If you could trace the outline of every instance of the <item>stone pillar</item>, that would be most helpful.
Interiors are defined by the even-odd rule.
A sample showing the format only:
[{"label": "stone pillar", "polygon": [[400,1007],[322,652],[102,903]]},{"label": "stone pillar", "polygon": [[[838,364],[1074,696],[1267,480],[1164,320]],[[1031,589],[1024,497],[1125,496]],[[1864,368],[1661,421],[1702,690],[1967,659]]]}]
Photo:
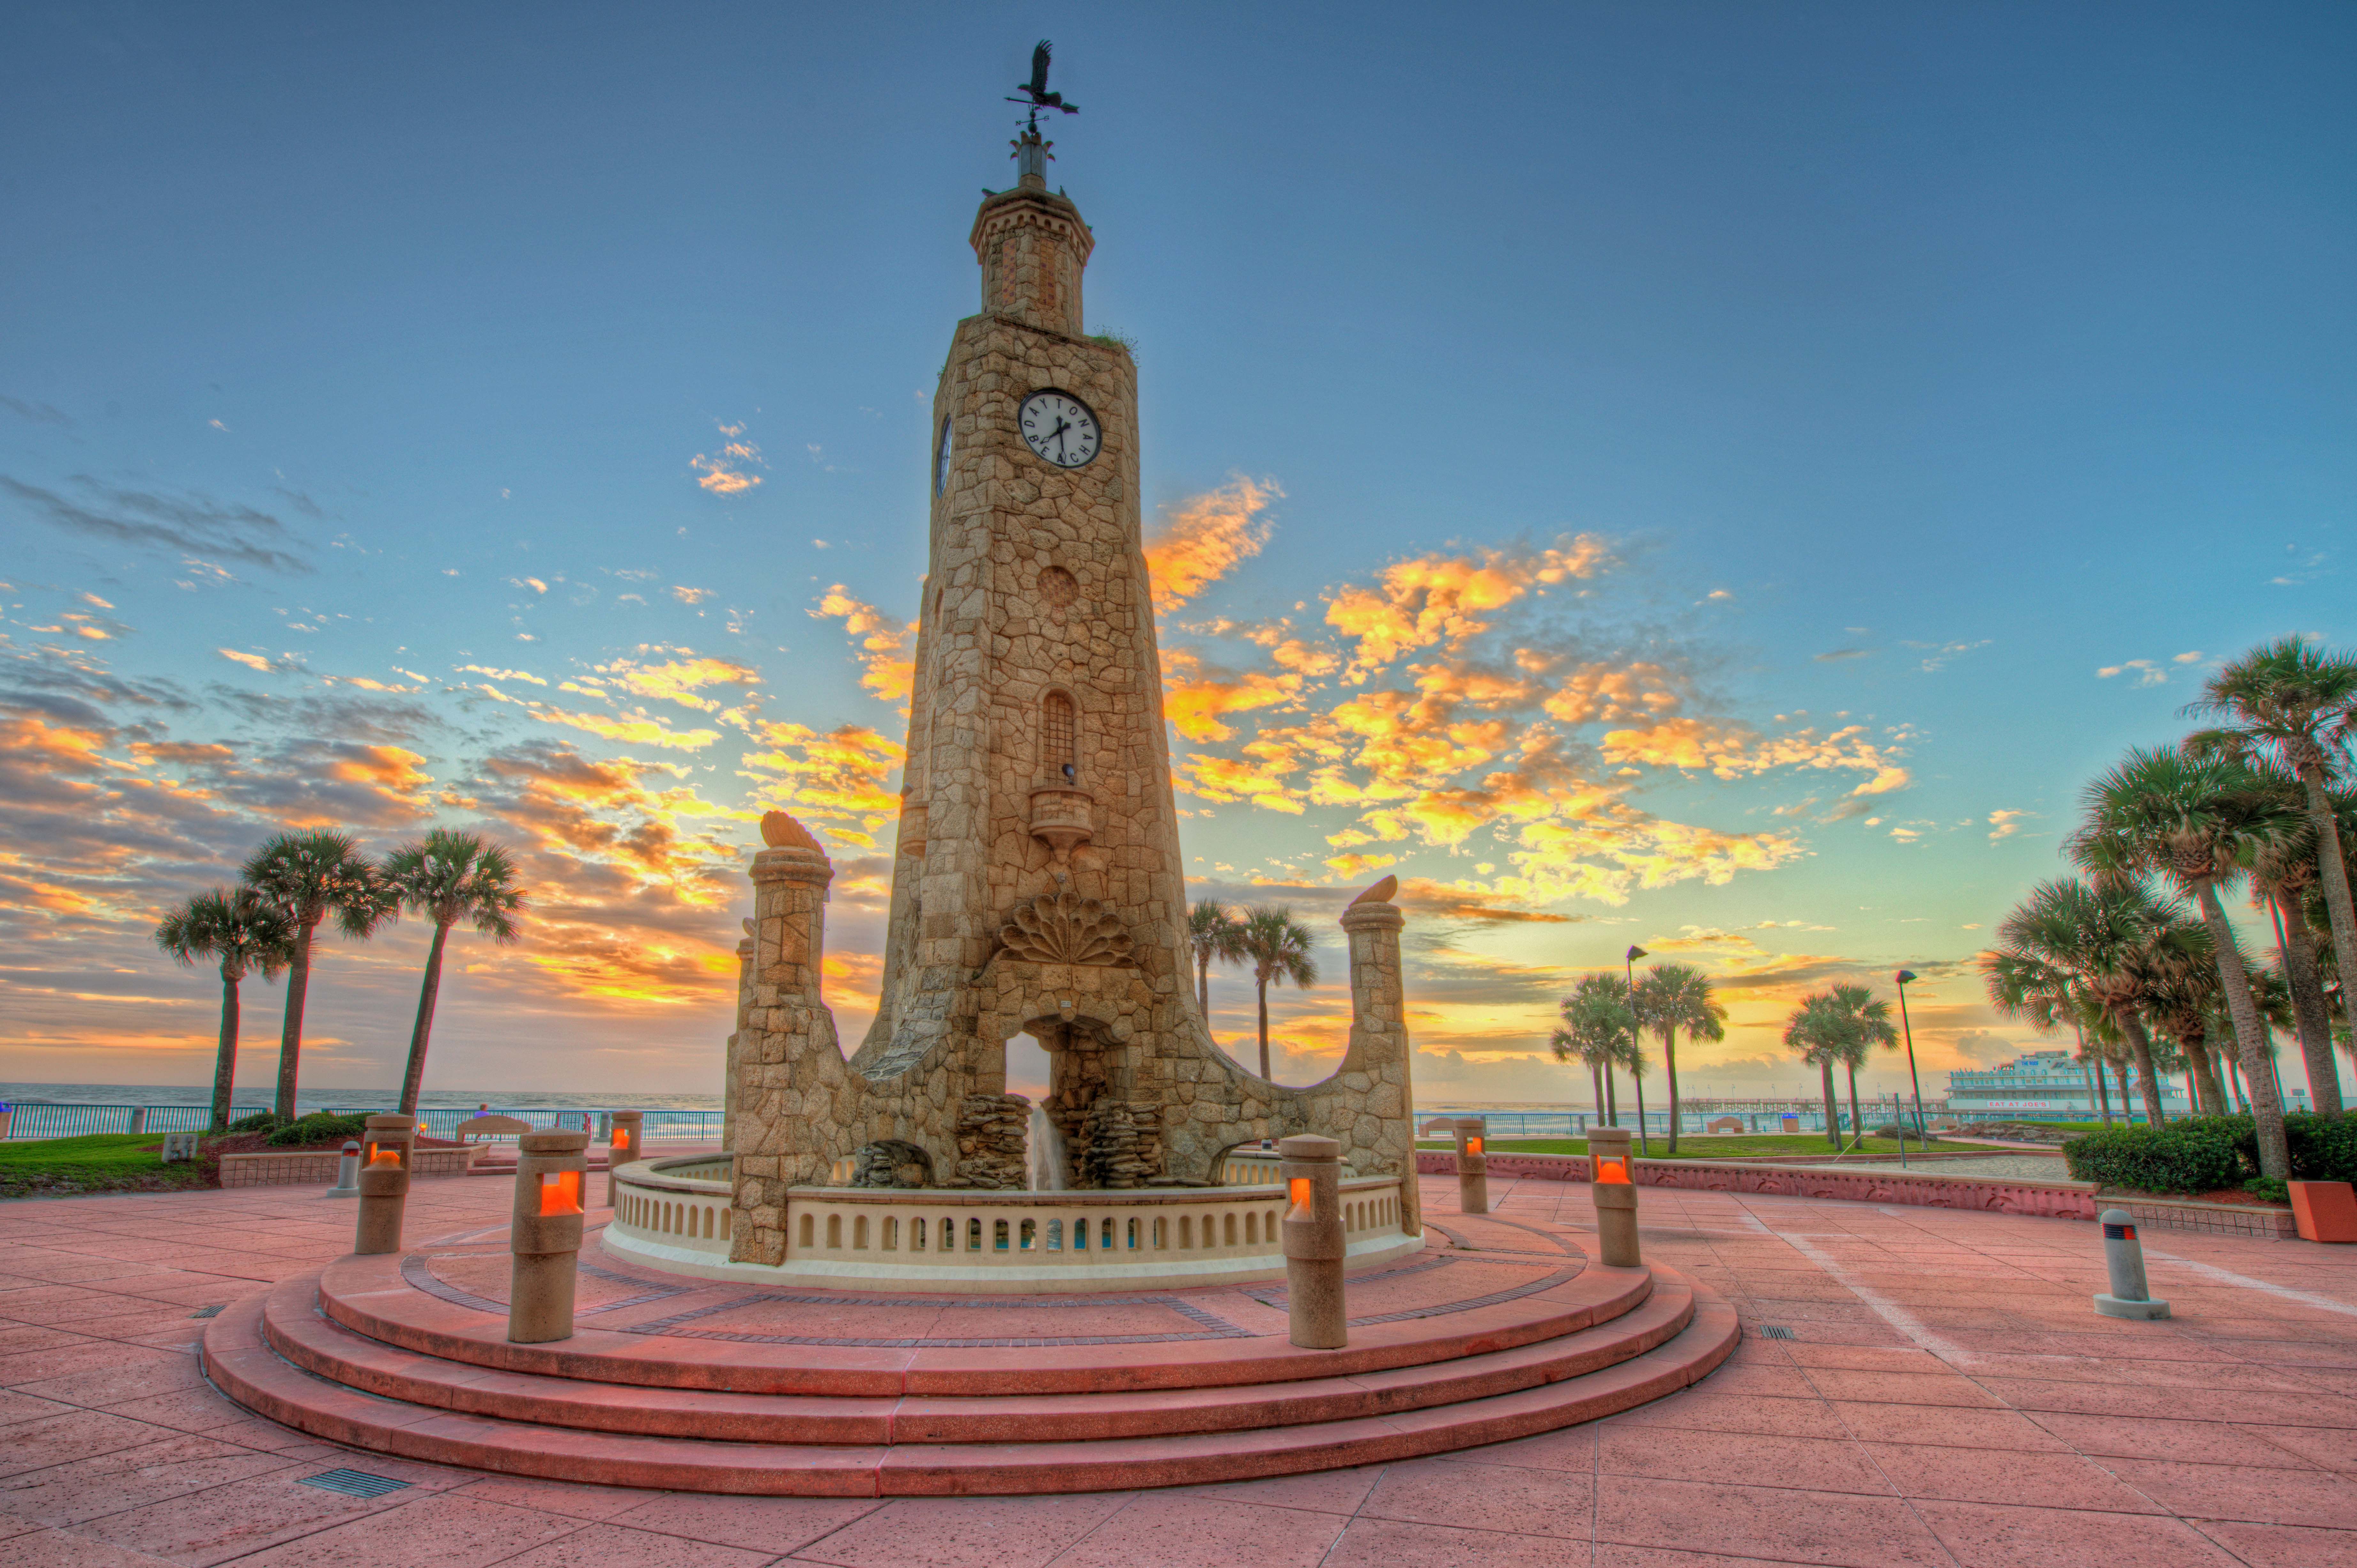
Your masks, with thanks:
[{"label": "stone pillar", "polygon": [[1461,1212],[1471,1216],[1489,1213],[1485,1144],[1486,1120],[1480,1118],[1458,1118],[1454,1122]]},{"label": "stone pillar", "polygon": [[793,1184],[823,1181],[844,1132],[834,1091],[846,1077],[822,996],[823,910],[833,873],[830,862],[807,832],[782,812],[771,812],[761,824],[768,847],[756,854],[750,873],[756,892],[750,991],[740,1021],[736,1086],[737,1118],[734,1165],[732,1259],[776,1265],[787,1258],[787,1192]]},{"label": "stone pillar", "polygon": [[415,1127],[414,1119],[395,1114],[377,1114],[367,1117],[362,1144],[362,1164],[358,1181],[360,1195],[354,1251],[357,1255],[381,1255],[400,1251],[406,1197],[409,1188]]},{"label": "stone pillar", "polygon": [[633,1111],[618,1111],[612,1113],[608,1152],[608,1180],[607,1186],[607,1208],[614,1208],[618,1191],[619,1172],[622,1166],[643,1159],[643,1112]]},{"label": "stone pillar", "polygon": [[2152,1298],[2133,1215],[2122,1208],[2104,1209],[2100,1215],[2110,1290],[2093,1295],[2093,1309],[2100,1315],[2126,1319],[2155,1320],[2170,1317],[2169,1303]]},{"label": "stone pillar", "polygon": [[1280,1229],[1287,1272],[1290,1343],[1307,1348],[1341,1348],[1348,1343],[1344,1273],[1347,1245],[1339,1195],[1340,1145],[1336,1140],[1306,1133],[1279,1141],[1280,1170],[1287,1187],[1288,1208]]},{"label": "stone pillar", "polygon": [[1602,1262],[1611,1267],[1641,1267],[1637,1219],[1637,1195],[1630,1150],[1634,1133],[1623,1128],[1591,1128],[1587,1135],[1591,1168],[1591,1195],[1597,1214]]},{"label": "stone pillar", "polygon": [[356,1197],[359,1194],[358,1176],[361,1163],[361,1145],[356,1141],[347,1141],[341,1147],[337,1184],[325,1195],[331,1197]]},{"label": "stone pillar", "polygon": [[511,1282],[508,1339],[520,1345],[565,1339],[573,1335],[577,1256],[584,1234],[588,1132],[532,1132],[521,1135],[511,1216]]},{"label": "stone pillar", "polygon": [[1361,1175],[1399,1174],[1402,1231],[1412,1236],[1422,1233],[1413,1121],[1412,1047],[1405,1023],[1400,942],[1405,915],[1390,899],[1396,894],[1396,879],[1387,875],[1361,894],[1340,917],[1348,945],[1353,1015],[1345,1073],[1353,1068],[1366,1074],[1369,1084],[1350,1127],[1354,1165]]}]

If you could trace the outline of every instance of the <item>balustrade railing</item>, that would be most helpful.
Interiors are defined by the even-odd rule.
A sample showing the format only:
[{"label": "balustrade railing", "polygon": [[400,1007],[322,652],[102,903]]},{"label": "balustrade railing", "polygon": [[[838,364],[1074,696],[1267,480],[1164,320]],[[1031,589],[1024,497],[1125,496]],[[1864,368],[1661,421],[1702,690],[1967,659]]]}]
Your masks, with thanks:
[{"label": "balustrade railing", "polygon": [[[59,1104],[19,1102],[5,1108],[5,1140],[21,1141],[112,1133],[138,1133],[203,1130],[210,1124],[209,1105]],[[532,1130],[587,1130],[599,1141],[610,1134],[610,1111],[562,1108],[490,1106],[486,1108],[427,1107],[416,1112],[426,1136],[455,1138],[461,1123],[485,1113],[525,1122]],[[723,1111],[654,1109],[642,1112],[647,1142],[717,1142],[723,1133]],[[373,1114],[391,1109],[380,1105],[306,1107],[305,1113],[324,1110],[335,1115]],[[231,1110],[234,1121],[269,1107],[242,1103]],[[502,1134],[508,1142],[520,1134]]]}]

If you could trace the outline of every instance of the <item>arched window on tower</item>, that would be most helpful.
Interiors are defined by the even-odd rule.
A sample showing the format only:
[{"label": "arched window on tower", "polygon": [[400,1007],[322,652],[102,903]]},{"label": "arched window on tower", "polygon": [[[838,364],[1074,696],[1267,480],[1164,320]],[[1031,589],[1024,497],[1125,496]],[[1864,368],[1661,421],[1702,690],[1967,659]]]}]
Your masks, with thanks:
[{"label": "arched window on tower", "polygon": [[1071,697],[1060,691],[1051,691],[1044,697],[1041,725],[1041,771],[1046,778],[1077,783],[1077,753],[1074,712]]}]

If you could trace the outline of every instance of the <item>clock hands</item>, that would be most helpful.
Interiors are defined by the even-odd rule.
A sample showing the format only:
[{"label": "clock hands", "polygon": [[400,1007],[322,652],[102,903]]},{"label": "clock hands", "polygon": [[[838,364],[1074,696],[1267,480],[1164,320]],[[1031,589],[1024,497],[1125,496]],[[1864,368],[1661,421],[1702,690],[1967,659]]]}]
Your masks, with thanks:
[{"label": "clock hands", "polygon": [[1063,437],[1066,431],[1071,428],[1070,422],[1060,416],[1054,427],[1049,435],[1056,440],[1059,448],[1060,459],[1065,452]]}]

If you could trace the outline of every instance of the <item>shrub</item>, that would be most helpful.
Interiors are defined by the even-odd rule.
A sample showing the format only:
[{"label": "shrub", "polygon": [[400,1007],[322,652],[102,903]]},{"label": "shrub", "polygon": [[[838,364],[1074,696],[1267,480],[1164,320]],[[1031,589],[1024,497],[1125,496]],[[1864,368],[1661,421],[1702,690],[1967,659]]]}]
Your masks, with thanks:
[{"label": "shrub", "polygon": [[228,1131],[231,1133],[266,1133],[274,1131],[283,1123],[274,1111],[264,1110],[232,1121],[229,1123]]},{"label": "shrub", "polygon": [[265,1140],[270,1145],[298,1147],[360,1138],[364,1131],[367,1118],[365,1113],[339,1117],[324,1112],[315,1112],[270,1131]]},{"label": "shrub", "polygon": [[2064,1156],[2074,1179],[2158,1193],[2201,1193],[2234,1187],[2257,1169],[2255,1157],[2246,1167],[2240,1148],[2240,1135],[2250,1128],[2247,1117],[2188,1118],[2158,1127],[2122,1127],[2072,1138],[2062,1144]]},{"label": "shrub", "polygon": [[2287,1203],[2290,1200],[2287,1183],[2280,1179],[2255,1176],[2242,1184],[2244,1191],[2267,1201],[2277,1203]]},{"label": "shrub", "polygon": [[[2122,1128],[2072,1139],[2063,1146],[2073,1178],[2154,1192],[2201,1193],[2241,1186],[2259,1175],[2255,1124],[2249,1115],[2181,1119],[2159,1128]],[[2357,1182],[2357,1118],[2300,1113],[2285,1117],[2292,1179]]]}]

